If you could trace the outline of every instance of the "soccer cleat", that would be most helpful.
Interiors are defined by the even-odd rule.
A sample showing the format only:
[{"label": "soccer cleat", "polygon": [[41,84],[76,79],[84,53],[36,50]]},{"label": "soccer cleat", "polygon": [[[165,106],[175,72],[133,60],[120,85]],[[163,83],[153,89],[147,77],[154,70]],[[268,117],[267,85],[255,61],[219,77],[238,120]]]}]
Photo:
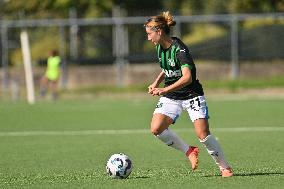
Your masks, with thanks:
[{"label": "soccer cleat", "polygon": [[190,161],[192,166],[192,170],[193,170],[197,169],[198,165],[198,155],[199,151],[198,147],[190,146],[187,152],[186,151],[186,155]]},{"label": "soccer cleat", "polygon": [[233,172],[231,168],[229,166],[228,168],[224,168],[226,169],[222,168],[220,169],[222,177],[226,178],[227,177],[232,177],[233,176]]}]

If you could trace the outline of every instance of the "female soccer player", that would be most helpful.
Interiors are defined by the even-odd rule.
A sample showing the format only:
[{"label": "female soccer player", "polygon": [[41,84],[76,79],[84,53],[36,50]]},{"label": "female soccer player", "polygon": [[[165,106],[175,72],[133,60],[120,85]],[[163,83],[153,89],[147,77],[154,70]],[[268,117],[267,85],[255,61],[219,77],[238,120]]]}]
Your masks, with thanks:
[{"label": "female soccer player", "polygon": [[[170,37],[170,27],[176,24],[171,14],[167,11],[159,15],[149,18],[145,24],[144,24],[148,39],[150,41],[155,45],[160,66],[162,70],[153,83],[148,88],[148,93],[154,96],[161,96],[152,117],[151,126],[151,131],[156,137],[169,146],[181,151],[187,156],[191,163],[193,171],[198,167],[198,155],[199,151],[198,147],[188,145],[168,127],[174,123],[184,109],[187,111],[193,123],[197,137],[207,150],[216,163],[220,170],[222,177],[229,177],[233,176],[232,170],[226,161],[222,149],[212,134],[210,133],[208,119],[209,119],[207,106],[202,86],[196,76],[196,68],[188,48],[179,38],[174,37]],[[164,87],[160,89],[159,85],[163,80],[165,83]]]}]

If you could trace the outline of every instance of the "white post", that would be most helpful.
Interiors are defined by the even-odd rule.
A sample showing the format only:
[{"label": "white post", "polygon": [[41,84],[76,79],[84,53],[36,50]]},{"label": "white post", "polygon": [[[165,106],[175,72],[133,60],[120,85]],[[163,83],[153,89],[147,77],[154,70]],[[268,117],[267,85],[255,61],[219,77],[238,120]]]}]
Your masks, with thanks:
[{"label": "white post", "polygon": [[231,76],[233,80],[238,79],[240,73],[239,67],[240,67],[239,63],[239,59],[238,54],[239,54],[238,49],[239,49],[238,44],[238,19],[237,21],[236,17],[232,17],[231,24]]},{"label": "white post", "polygon": [[124,25],[120,19],[125,14],[122,9],[118,6],[114,6],[112,10],[113,16],[115,20],[115,23],[113,29],[113,54],[115,57],[115,62],[117,69],[117,84],[118,86],[122,86],[126,84],[126,78],[125,74],[127,63],[128,65],[128,59],[127,61],[126,56],[128,56],[129,52],[128,36],[128,32]]},{"label": "white post", "polygon": [[32,69],[31,62],[31,57],[29,44],[27,31],[22,31],[20,35],[21,41],[22,51],[24,63],[25,75],[26,80],[27,98],[29,104],[33,104],[35,103],[34,84]]},{"label": "white post", "polygon": [[78,57],[78,32],[79,28],[76,20],[77,18],[77,13],[75,9],[73,8],[71,8],[69,12],[69,17],[71,25],[70,26],[70,54],[72,61],[77,61]]},{"label": "white post", "polygon": [[8,33],[7,32],[8,28],[6,26],[2,25],[1,30],[1,51],[2,69],[2,89],[3,93],[7,91],[8,87],[9,80],[8,71]]}]

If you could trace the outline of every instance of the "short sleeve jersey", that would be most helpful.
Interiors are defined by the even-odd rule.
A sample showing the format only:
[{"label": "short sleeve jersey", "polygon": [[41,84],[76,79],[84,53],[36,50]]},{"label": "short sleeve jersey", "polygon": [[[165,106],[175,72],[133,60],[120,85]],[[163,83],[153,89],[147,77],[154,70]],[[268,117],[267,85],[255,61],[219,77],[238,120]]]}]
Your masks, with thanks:
[{"label": "short sleeve jersey", "polygon": [[54,56],[56,57],[49,57],[47,62],[47,66],[46,77],[50,80],[57,80],[59,78],[60,74],[60,64],[61,60],[59,56]]},{"label": "short sleeve jersey", "polygon": [[202,86],[199,81],[196,77],[196,68],[193,60],[188,48],[179,38],[173,37],[173,42],[169,48],[164,50],[160,44],[156,45],[156,49],[157,51],[159,64],[165,75],[165,87],[170,85],[174,83],[182,77],[182,68],[187,67],[190,69],[192,77],[192,83],[182,88],[168,93],[164,95],[165,97],[177,100],[184,100],[194,98],[194,97],[204,95]]}]

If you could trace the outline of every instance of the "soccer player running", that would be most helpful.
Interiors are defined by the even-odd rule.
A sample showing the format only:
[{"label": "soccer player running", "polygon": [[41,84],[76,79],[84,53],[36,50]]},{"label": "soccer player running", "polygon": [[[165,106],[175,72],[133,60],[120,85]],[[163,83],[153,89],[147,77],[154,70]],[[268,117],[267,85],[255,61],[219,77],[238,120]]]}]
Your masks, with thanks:
[{"label": "soccer player running", "polygon": [[[197,137],[207,150],[219,168],[221,172],[222,177],[230,177],[234,175],[231,168],[224,158],[224,154],[219,144],[213,135],[210,133],[208,119],[209,119],[207,106],[202,86],[196,76],[196,68],[188,48],[178,37],[170,37],[170,27],[176,24],[171,14],[167,11],[159,15],[149,18],[145,24],[144,24],[148,39],[150,41],[155,45],[160,66],[162,70],[153,83],[148,88],[148,93],[154,96],[161,96],[154,111],[151,123],[151,132],[159,139],[167,145],[176,149],[182,152],[187,156],[191,163],[193,171],[198,167],[198,155],[199,151],[198,147],[192,146],[186,143],[169,128],[170,125],[175,123],[175,122],[183,110],[187,111],[193,123]],[[164,88],[158,87],[163,80],[165,83]]]}]

